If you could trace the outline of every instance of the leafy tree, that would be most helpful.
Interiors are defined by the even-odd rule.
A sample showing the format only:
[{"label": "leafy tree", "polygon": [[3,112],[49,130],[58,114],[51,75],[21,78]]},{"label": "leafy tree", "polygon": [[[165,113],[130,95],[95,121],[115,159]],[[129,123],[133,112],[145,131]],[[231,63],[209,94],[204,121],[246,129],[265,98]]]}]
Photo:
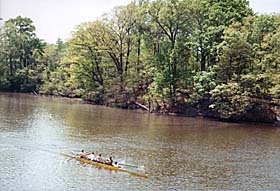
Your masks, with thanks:
[{"label": "leafy tree", "polygon": [[42,79],[43,83],[40,87],[39,89],[40,93],[55,95],[60,95],[58,89],[59,84],[61,84],[61,75],[57,74],[60,67],[63,58],[65,54],[65,51],[68,45],[65,43],[60,39],[58,39],[56,43],[57,44],[48,44],[45,48],[44,54],[42,60],[41,58],[41,62],[43,66]]},{"label": "leafy tree", "polygon": [[[157,60],[158,64],[157,68],[160,72],[157,76],[156,82],[158,82],[158,86],[164,88],[168,89],[168,96],[170,100],[169,102],[172,106],[176,101],[176,95],[175,95],[178,84],[179,77],[180,71],[179,73],[178,65],[182,66],[187,63],[184,61],[188,59],[188,54],[179,54],[186,50],[184,47],[180,47],[179,44],[184,44],[184,40],[188,39],[190,29],[189,24],[189,18],[190,20],[187,4],[185,1],[170,0],[162,1],[157,0],[151,3],[148,11],[152,21],[155,23],[154,31],[157,35],[156,38],[160,39],[161,42],[158,45]],[[185,56],[184,60],[183,58],[179,59],[181,55]],[[179,63],[180,60],[184,63]]]},{"label": "leafy tree", "polygon": [[2,57],[2,61],[3,69],[7,71],[4,72],[5,78],[9,83],[7,88],[11,90],[24,91],[37,91],[37,85],[40,84],[40,76],[36,75],[37,71],[38,59],[42,56],[45,44],[35,35],[35,27],[33,24],[31,19],[18,16],[14,19],[11,19],[5,22],[4,31],[2,39],[3,52]]},{"label": "leafy tree", "polygon": [[244,18],[253,14],[252,10],[249,6],[249,1],[245,0],[227,0],[223,1],[215,0],[196,0],[192,1],[191,0],[192,6],[191,12],[193,24],[192,36],[194,38],[189,43],[192,45],[194,53],[193,54],[196,58],[200,65],[200,70],[205,72],[207,63],[209,67],[217,62],[217,47],[223,40],[223,33],[225,28],[235,22],[239,22],[242,23]]},{"label": "leafy tree", "polygon": [[217,83],[215,78],[216,74],[216,73],[212,71],[208,72],[202,71],[204,72],[198,73],[194,76],[194,92],[196,92],[192,95],[194,101],[198,101],[201,99],[208,99],[210,98],[210,94],[209,93],[216,87]]},{"label": "leafy tree", "polygon": [[100,40],[105,30],[105,24],[99,21],[94,22],[90,22],[80,25],[78,29],[75,33],[72,39],[70,40],[69,45],[68,53],[66,57],[71,63],[72,61],[71,67],[73,71],[70,75],[73,82],[76,82],[80,88],[84,90],[86,94],[85,97],[92,97],[89,99],[98,103],[103,103],[102,96],[104,96],[105,92],[106,83],[105,82],[106,79],[105,72],[108,68],[108,66],[105,58],[107,49],[103,47]]},{"label": "leafy tree", "polygon": [[250,65],[252,57],[251,54],[252,49],[251,45],[247,41],[247,36],[246,32],[245,35],[241,30],[241,24],[239,23],[235,23],[235,24],[225,30],[224,35],[224,41],[219,45],[220,57],[219,59],[220,61],[218,65],[218,72],[217,70],[219,80],[224,81],[222,82],[227,82],[231,80],[233,76],[237,76],[239,79],[242,74],[246,74]]},{"label": "leafy tree", "polygon": [[229,83],[216,86],[210,93],[211,95],[211,100],[212,104],[208,107],[210,108],[217,112],[220,117],[224,119],[235,119],[244,114],[250,105],[250,99],[246,92],[242,91],[241,88],[238,83],[234,82],[229,82]]}]

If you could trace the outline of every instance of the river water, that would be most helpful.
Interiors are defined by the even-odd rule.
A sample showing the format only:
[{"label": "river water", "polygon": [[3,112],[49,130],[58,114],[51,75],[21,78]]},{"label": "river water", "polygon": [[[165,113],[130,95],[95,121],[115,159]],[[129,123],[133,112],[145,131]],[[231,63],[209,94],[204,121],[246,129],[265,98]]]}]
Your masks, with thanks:
[{"label": "river water", "polygon": [[[280,179],[280,129],[269,125],[239,124],[219,122],[203,119],[158,115],[136,111],[116,109],[86,104],[67,99],[44,97],[39,97],[23,94],[0,93],[0,190],[21,190],[25,191],[60,190],[147,190],[278,190]],[[82,149],[99,153],[105,156],[112,156],[116,160],[124,163],[137,165],[141,168],[130,167],[130,170],[148,174],[149,179],[133,176],[126,173],[99,168],[74,160],[70,160],[59,153],[69,153]]]}]

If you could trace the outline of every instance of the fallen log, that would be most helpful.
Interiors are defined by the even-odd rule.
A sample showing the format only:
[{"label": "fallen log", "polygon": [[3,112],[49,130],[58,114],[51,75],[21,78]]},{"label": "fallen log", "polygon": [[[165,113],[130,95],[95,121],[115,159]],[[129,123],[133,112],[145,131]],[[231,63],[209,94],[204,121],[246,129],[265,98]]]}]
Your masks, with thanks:
[{"label": "fallen log", "polygon": [[150,111],[150,109],[146,106],[137,102],[134,102],[134,104],[145,110]]}]

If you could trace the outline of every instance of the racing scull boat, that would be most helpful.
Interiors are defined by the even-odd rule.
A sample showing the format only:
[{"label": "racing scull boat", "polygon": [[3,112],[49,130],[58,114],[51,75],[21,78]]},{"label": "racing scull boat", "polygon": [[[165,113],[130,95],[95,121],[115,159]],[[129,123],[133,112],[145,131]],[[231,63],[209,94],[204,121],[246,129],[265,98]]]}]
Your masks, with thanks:
[{"label": "racing scull boat", "polygon": [[108,169],[113,170],[129,173],[129,174],[141,177],[148,178],[148,176],[147,175],[135,172],[120,168],[110,165],[97,162],[89,160],[75,156],[69,155],[70,154],[61,153],[61,155],[71,158],[75,159],[82,162],[97,166],[100,166]]}]

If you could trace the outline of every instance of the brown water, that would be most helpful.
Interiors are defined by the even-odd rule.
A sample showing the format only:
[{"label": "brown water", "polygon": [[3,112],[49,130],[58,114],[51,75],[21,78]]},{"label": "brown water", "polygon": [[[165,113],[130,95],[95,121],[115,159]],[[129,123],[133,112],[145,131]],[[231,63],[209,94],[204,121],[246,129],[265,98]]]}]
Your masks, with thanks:
[{"label": "brown water", "polygon": [[[226,123],[202,119],[168,116],[162,116],[140,112],[88,105],[65,99],[34,97],[30,95],[0,93],[0,190],[22,190],[26,191],[57,190],[192,190],[278,190],[280,179],[280,129],[269,125],[240,124]],[[112,156],[116,160],[145,167],[139,169],[133,168],[129,169],[149,174],[149,179],[133,176],[125,173],[112,171],[84,164],[74,160],[70,160],[58,153],[62,152],[69,153],[80,149],[93,150],[106,156]]]}]

